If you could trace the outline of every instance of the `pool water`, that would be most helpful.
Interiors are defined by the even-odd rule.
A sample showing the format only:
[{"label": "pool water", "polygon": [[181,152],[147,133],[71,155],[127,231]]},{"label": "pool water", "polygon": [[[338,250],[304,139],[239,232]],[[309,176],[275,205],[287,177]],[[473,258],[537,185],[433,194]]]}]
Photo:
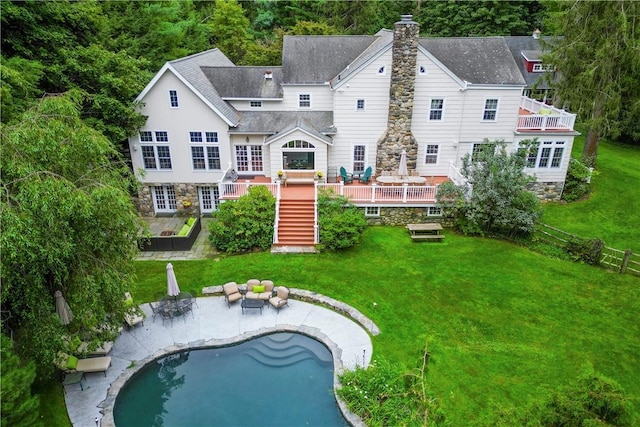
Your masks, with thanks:
[{"label": "pool water", "polygon": [[137,373],[123,388],[117,396],[114,411],[115,424],[120,427],[166,426],[347,426],[333,394],[333,360],[330,352],[322,343],[303,335],[292,333],[277,333],[264,336],[230,347],[184,351],[151,362]]}]

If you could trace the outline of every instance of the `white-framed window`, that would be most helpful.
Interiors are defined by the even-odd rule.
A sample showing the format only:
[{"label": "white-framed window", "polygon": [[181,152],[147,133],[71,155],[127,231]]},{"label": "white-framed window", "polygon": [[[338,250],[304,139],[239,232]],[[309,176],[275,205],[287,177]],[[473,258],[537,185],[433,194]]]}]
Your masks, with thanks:
[{"label": "white-framed window", "polygon": [[356,111],[365,111],[365,99],[357,99],[356,102]]},{"label": "white-framed window", "polygon": [[236,167],[237,172],[263,172],[263,161],[262,146],[258,145],[235,145]]},{"label": "white-framed window", "polygon": [[427,216],[442,216],[442,209],[439,207],[434,206],[430,206],[426,208],[426,212]]},{"label": "white-framed window", "polygon": [[498,104],[499,100],[495,98],[490,99],[486,99],[484,108],[483,117],[483,121],[496,121],[497,117],[498,108]]},{"label": "white-framed window", "polygon": [[262,101],[250,101],[250,107],[253,108],[262,108]]},{"label": "white-framed window", "polygon": [[196,131],[191,131],[189,132],[190,136],[190,142],[193,143],[202,143],[203,141],[202,132]]},{"label": "white-framed window", "polygon": [[438,159],[439,145],[437,144],[427,144],[425,148],[425,164],[436,164],[438,163]]},{"label": "white-framed window", "polygon": [[191,146],[192,158],[193,170],[221,170],[221,162],[219,148],[218,146]]},{"label": "white-framed window", "polygon": [[495,152],[495,144],[487,143],[477,143],[473,145],[471,156],[472,162],[477,162],[485,152]]},{"label": "white-framed window", "polygon": [[366,161],[366,145],[354,145],[353,154],[353,173],[361,173],[365,171]]},{"label": "white-framed window", "polygon": [[444,98],[432,98],[430,102],[429,121],[440,121],[443,119],[444,103]]},{"label": "white-framed window", "polygon": [[170,107],[173,108],[179,108],[178,95],[176,90],[169,90]]},{"label": "white-framed window", "polygon": [[527,156],[527,168],[559,168],[562,166],[562,162],[565,146],[565,141],[545,141],[537,147],[535,146],[531,147]]},{"label": "white-framed window", "polygon": [[424,65],[420,65],[419,68],[419,73],[420,75],[424,75],[427,74],[427,70],[425,66]]},{"label": "white-framed window", "polygon": [[[171,156],[169,147],[166,143],[168,143],[168,132],[164,131],[139,131],[139,139],[142,144],[141,147],[141,152],[143,164],[145,170],[170,170],[172,167]],[[152,144],[157,143],[164,143],[166,144]]]},{"label": "white-framed window", "polygon": [[219,190],[217,186],[207,186],[205,187],[198,187],[198,190],[200,202],[200,209],[202,213],[210,213],[217,209],[219,205]]},{"label": "white-framed window", "polygon": [[384,75],[386,74],[386,70],[385,66],[381,66],[381,68],[380,66],[377,72],[378,75]]},{"label": "white-framed window", "polygon": [[175,190],[173,186],[154,186],[152,194],[153,194],[154,207],[156,212],[175,212],[177,209],[176,197]]},{"label": "white-framed window", "polygon": [[535,63],[534,62],[532,71],[535,72],[548,72],[553,70],[553,67],[549,65],[544,65],[541,63]]},{"label": "white-framed window", "polygon": [[380,207],[378,206],[366,206],[365,209],[365,216],[368,217],[380,217]]},{"label": "white-framed window", "polygon": [[300,93],[299,95],[298,93],[299,108],[311,108],[311,94],[307,93]]},{"label": "white-framed window", "polygon": [[219,141],[218,136],[218,132],[208,131],[206,133],[205,131],[206,142],[209,143],[218,143]]}]

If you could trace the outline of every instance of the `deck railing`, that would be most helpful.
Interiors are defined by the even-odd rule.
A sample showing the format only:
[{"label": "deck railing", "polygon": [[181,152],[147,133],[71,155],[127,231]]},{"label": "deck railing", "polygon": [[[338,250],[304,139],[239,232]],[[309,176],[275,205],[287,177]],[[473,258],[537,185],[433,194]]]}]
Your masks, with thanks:
[{"label": "deck railing", "polygon": [[[517,127],[519,129],[554,130],[573,130],[575,122],[576,115],[543,103],[539,101],[523,96],[519,107],[532,113],[529,115],[519,115]],[[545,112],[547,114],[541,114],[541,111]]]},{"label": "deck railing", "polygon": [[221,181],[219,184],[219,193],[221,199],[236,199],[247,194],[250,186],[266,186],[275,198],[279,200],[280,198],[280,187],[279,183],[270,183],[248,182],[247,181],[243,182],[238,181],[234,182]]},{"label": "deck railing", "polygon": [[342,195],[354,203],[373,203],[377,202],[388,203],[434,203],[437,186],[410,186],[406,184],[399,186],[381,186],[374,183],[370,186],[353,186],[345,185],[341,182],[339,183],[325,183],[317,185],[318,190],[328,190],[338,195]]}]

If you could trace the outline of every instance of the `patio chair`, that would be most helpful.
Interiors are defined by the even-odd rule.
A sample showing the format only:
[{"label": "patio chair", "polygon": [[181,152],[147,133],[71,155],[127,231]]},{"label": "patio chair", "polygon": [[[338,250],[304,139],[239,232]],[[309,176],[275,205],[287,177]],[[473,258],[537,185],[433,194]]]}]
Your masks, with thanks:
[{"label": "patio chair", "polygon": [[372,169],[370,165],[365,171],[363,176],[362,176],[358,179],[360,183],[368,184],[371,178],[372,173]]},{"label": "patio chair", "polygon": [[144,326],[144,313],[140,314],[141,310],[135,305],[131,295],[129,292],[125,292],[125,305],[128,311],[125,315],[125,321],[129,328],[130,329],[140,323]]},{"label": "patio chair", "polygon": [[352,175],[347,173],[345,168],[344,167],[340,167],[340,173],[342,180],[344,184],[348,184],[353,182],[353,177]]},{"label": "patio chair", "polygon": [[153,303],[149,303],[149,305],[152,311],[152,321],[156,321],[155,320],[156,315],[160,314],[160,309],[159,305],[154,305]]},{"label": "patio chair", "polygon": [[106,378],[106,371],[111,365],[111,356],[99,357],[95,357],[84,359],[80,359],[62,352],[58,354],[57,367],[66,373],[79,372],[89,373],[92,372],[103,372]]},{"label": "patio chair", "polygon": [[280,308],[286,305],[288,306],[288,302],[289,290],[286,286],[278,286],[276,292],[276,296],[272,297],[269,301],[272,306],[273,306],[279,311]]},{"label": "patio chair", "polygon": [[229,308],[231,303],[236,301],[242,299],[242,295],[239,291],[238,286],[236,282],[229,282],[223,285],[223,290],[224,296]]}]

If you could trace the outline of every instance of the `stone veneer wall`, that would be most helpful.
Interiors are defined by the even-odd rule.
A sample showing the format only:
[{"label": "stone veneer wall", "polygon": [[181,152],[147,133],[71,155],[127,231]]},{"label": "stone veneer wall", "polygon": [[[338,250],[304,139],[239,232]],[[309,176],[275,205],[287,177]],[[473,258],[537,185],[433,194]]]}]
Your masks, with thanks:
[{"label": "stone veneer wall", "polygon": [[559,201],[561,197],[564,186],[564,181],[562,182],[535,182],[527,185],[527,189],[534,192],[540,201],[544,202],[553,201]]},{"label": "stone veneer wall", "polygon": [[411,15],[403,15],[400,22],[395,23],[392,56],[389,109],[387,130],[377,142],[376,165],[376,175],[380,175],[382,171],[397,171],[402,151],[407,150],[407,166],[409,171],[416,169],[418,144],[411,132],[411,126],[415,85],[417,55],[419,32],[419,25],[411,19]]},{"label": "stone veneer wall", "polygon": [[[200,215],[199,207],[198,188],[197,184],[179,183],[177,184],[172,184],[175,190],[178,209],[176,215],[186,217]],[[168,185],[163,183],[144,184],[139,191],[137,199],[135,203],[138,210],[142,216],[151,217],[155,216],[152,192],[152,186]],[[184,201],[190,201],[192,206],[186,207],[182,206]]]},{"label": "stone veneer wall", "polygon": [[380,207],[380,217],[366,217],[368,225],[405,225],[411,223],[418,223],[441,222],[443,217],[435,216],[427,216],[427,208],[423,207]]}]

